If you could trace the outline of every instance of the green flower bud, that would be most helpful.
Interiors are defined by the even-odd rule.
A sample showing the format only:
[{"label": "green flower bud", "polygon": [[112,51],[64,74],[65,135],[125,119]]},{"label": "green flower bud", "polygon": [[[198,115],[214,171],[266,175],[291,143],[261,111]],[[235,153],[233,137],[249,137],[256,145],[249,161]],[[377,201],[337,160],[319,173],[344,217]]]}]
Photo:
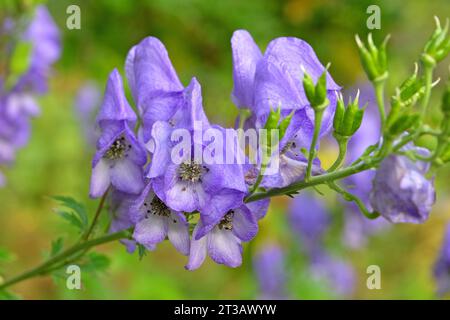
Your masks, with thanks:
[{"label": "green flower bud", "polygon": [[314,85],[313,81],[309,74],[304,70],[303,87],[307,98],[310,103],[311,107],[315,110],[324,110],[328,106],[329,102],[327,98],[327,89],[326,82],[327,68],[319,78],[316,84]]},{"label": "green flower bud", "polygon": [[311,104],[312,106],[315,101],[315,86],[312,79],[306,71],[304,71],[303,83],[303,87],[307,98]]},{"label": "green flower bud", "polygon": [[281,140],[284,136],[289,125],[295,112],[296,111],[292,111],[289,115],[282,120],[281,121],[278,127],[279,131],[279,139]]},{"label": "green flower bud", "polygon": [[379,48],[374,44],[373,39],[371,34],[369,34],[367,46],[362,42],[358,35],[355,37],[358,48],[362,65],[370,81],[375,82],[382,81],[386,79],[388,75],[387,64],[387,58],[386,49],[389,36],[387,36],[379,47]]},{"label": "green flower bud", "polygon": [[281,109],[279,106],[276,110],[271,109],[265,124],[263,128],[269,130],[273,129],[277,129],[281,114]]},{"label": "green flower bud", "polygon": [[340,132],[345,112],[345,107],[344,102],[341,95],[339,95],[337,100],[336,109],[334,117],[333,124],[334,129],[336,132]]},{"label": "green flower bud", "polygon": [[450,52],[450,37],[448,37],[449,22],[448,18],[444,28],[441,27],[439,19],[435,17],[436,24],[436,28],[429,40],[426,44],[422,56],[422,63],[430,67],[434,67],[437,63],[444,59]]},{"label": "green flower bud", "polygon": [[337,106],[333,123],[334,130],[335,134],[340,136],[349,137],[353,135],[359,128],[361,124],[364,113],[364,109],[359,108],[359,91],[358,93],[353,101],[349,101],[347,108],[344,107],[342,96],[338,97]]}]

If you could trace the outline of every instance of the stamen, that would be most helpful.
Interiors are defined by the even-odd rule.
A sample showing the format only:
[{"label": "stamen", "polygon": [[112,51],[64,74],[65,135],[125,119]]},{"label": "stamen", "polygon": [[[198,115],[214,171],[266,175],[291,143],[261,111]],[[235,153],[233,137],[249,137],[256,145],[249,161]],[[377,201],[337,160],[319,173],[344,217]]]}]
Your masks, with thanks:
[{"label": "stamen", "polygon": [[149,207],[147,205],[147,203],[144,203],[145,208],[151,208],[145,212],[149,213],[147,214],[152,214],[162,216],[169,217],[171,212],[164,202],[163,202],[156,196],[155,195],[151,202]]},{"label": "stamen", "polygon": [[223,229],[228,230],[232,230],[233,228],[232,219],[233,221],[234,214],[234,210],[231,210],[227,212],[227,213],[224,217],[219,223],[218,226],[221,231]]},{"label": "stamen", "polygon": [[133,147],[129,144],[127,144],[127,142],[123,136],[114,141],[106,152],[104,156],[106,158],[112,160],[116,160],[121,158],[128,155],[125,153]]},{"label": "stamen", "polygon": [[197,163],[193,162],[185,162],[179,165],[178,172],[179,178],[183,181],[197,182],[200,181],[204,171],[206,171],[207,168]]}]

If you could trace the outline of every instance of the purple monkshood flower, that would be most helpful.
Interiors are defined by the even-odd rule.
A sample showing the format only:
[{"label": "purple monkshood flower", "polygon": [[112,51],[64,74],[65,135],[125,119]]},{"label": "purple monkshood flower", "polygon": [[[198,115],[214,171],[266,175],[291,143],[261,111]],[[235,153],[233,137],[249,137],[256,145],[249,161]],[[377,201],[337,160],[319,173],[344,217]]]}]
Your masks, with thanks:
[{"label": "purple monkshood flower", "polygon": [[[425,176],[429,168],[429,164],[421,161],[414,162],[405,156],[391,155],[384,159],[377,170],[373,183],[373,188],[370,196],[370,200],[373,208],[389,221],[393,223],[422,223],[427,220],[435,200],[435,192],[432,180],[428,180]],[[414,150],[423,156],[427,157],[430,152],[426,149],[417,147],[410,145],[404,149]]]},{"label": "purple monkshood flower", "polygon": [[[150,139],[153,125],[156,121],[162,121],[167,122],[173,127],[186,127],[190,116],[195,117],[197,121],[202,121],[204,125],[209,125],[207,118],[203,111],[202,107],[195,109],[189,109],[190,100],[195,99],[199,100],[201,105],[201,91],[200,86],[195,78],[192,79],[190,85],[184,88],[178,77],[174,68],[170,60],[166,49],[162,43],[157,38],[151,37],[147,37],[129,51],[126,60],[125,67],[128,80],[134,100],[136,103],[142,122],[142,127],[140,131],[140,136],[146,144]],[[198,114],[189,114],[189,112],[198,112]]]},{"label": "purple monkshood flower", "polygon": [[59,57],[61,53],[61,45],[59,29],[45,6],[41,5],[36,7],[36,9],[34,17],[23,36],[23,40],[30,42],[32,46],[29,69],[19,80],[14,90],[21,90],[30,87],[37,93],[45,93],[47,90],[47,82],[51,66]]},{"label": "purple monkshood flower", "polygon": [[280,246],[273,244],[264,247],[261,251],[256,254],[253,260],[254,267],[258,281],[260,290],[259,299],[287,299],[286,290],[286,278],[284,254]]},{"label": "purple monkshood flower", "polygon": [[136,115],[128,103],[124,94],[122,81],[119,72],[115,69],[110,75],[106,88],[103,102],[98,115],[96,121],[101,131],[101,135],[97,143],[97,151],[94,157],[92,165],[92,173],[90,189],[90,196],[94,198],[101,197],[106,191],[111,184],[121,192],[132,194],[139,194],[144,187],[143,174],[142,166],[147,162],[147,157],[144,149],[136,138],[132,129],[136,123]]},{"label": "purple monkshood flower", "polygon": [[351,265],[324,252],[319,252],[312,258],[311,269],[312,275],[318,279],[323,279],[336,294],[342,296],[350,296],[354,290],[356,280],[355,271]]},{"label": "purple monkshood flower", "polygon": [[434,266],[433,272],[435,280],[437,284],[437,292],[440,296],[450,292],[450,223],[447,225],[440,253]]},{"label": "purple monkshood flower", "polygon": [[305,249],[310,256],[312,254],[323,246],[323,240],[325,232],[328,230],[330,223],[330,219],[328,211],[323,202],[319,201],[316,197],[307,191],[303,191],[292,200],[289,211],[290,215],[289,216],[293,232],[298,235]]},{"label": "purple monkshood flower", "polygon": [[137,242],[143,245],[149,250],[154,250],[157,244],[163,241],[167,237],[179,252],[185,255],[189,255],[190,242],[189,225],[184,214],[171,209],[163,202],[158,198],[152,190],[152,185],[150,181],[144,189],[139,197],[134,201],[129,210],[131,220],[135,226],[133,237]]},{"label": "purple monkshood flower", "polygon": [[[295,112],[287,133],[280,143],[280,168],[278,174],[265,177],[261,186],[267,187],[282,187],[302,178],[305,174],[307,159],[301,152],[302,148],[309,149],[314,129],[314,111],[310,106],[303,89],[303,69],[307,71],[315,82],[325,70],[311,47],[305,41],[295,38],[278,38],[271,41],[263,55],[249,33],[243,30],[239,30],[234,33],[231,41],[233,54],[233,73],[234,85],[232,96],[234,103],[240,108],[249,108],[252,112],[252,116],[246,123],[246,127],[263,128],[271,108],[280,107],[282,118],[295,111]],[[330,104],[324,113],[320,135],[323,136],[329,133],[336,106],[336,94],[340,89],[328,73],[327,78],[328,97]],[[320,163],[316,158],[313,173],[320,171]]]},{"label": "purple monkshood flower", "polygon": [[99,107],[101,103],[101,93],[99,89],[95,83],[91,82],[87,82],[80,88],[76,96],[75,103],[75,110],[84,134],[87,142],[91,145],[95,145],[95,143],[98,137],[95,131],[94,118],[94,113]]},{"label": "purple monkshood flower", "polygon": [[258,226],[255,217],[245,205],[230,210],[224,213],[216,224],[204,225],[200,219],[194,229],[191,241],[190,251],[188,264],[184,267],[188,270],[193,270],[199,268],[205,259],[207,254],[217,263],[226,265],[230,267],[237,267],[241,265],[242,261],[242,241],[246,242],[252,240],[258,231]]},{"label": "purple monkshood flower", "polygon": [[[124,230],[125,230],[135,226],[131,218],[130,208],[136,200],[137,195],[132,195],[118,191],[118,190],[113,188],[108,198],[109,204],[110,206],[109,211],[111,215],[111,224],[109,230],[110,233],[118,232]],[[133,253],[136,248],[136,243],[134,240],[126,239],[121,239],[120,242],[124,244],[126,248],[129,253]]]}]

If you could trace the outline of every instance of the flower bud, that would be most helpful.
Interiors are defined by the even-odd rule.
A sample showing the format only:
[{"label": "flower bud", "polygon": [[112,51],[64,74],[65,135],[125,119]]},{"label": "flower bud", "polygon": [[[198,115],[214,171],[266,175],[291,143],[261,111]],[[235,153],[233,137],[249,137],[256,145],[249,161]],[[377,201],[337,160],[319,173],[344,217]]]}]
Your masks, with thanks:
[{"label": "flower bud", "polygon": [[359,51],[361,62],[364,69],[370,81],[375,82],[382,81],[387,78],[388,74],[387,65],[387,59],[386,48],[389,37],[388,35],[379,47],[375,46],[371,33],[368,36],[368,42],[367,46],[361,41],[358,35],[356,35],[356,40]]},{"label": "flower bud", "polygon": [[349,101],[347,108],[344,107],[344,103],[342,97],[338,98],[336,110],[333,124],[335,132],[335,134],[342,136],[350,137],[358,130],[361,124],[364,113],[364,109],[360,109],[358,104],[359,102],[359,91],[356,96],[354,101]]},{"label": "flower bud", "polygon": [[417,114],[403,114],[397,118],[389,128],[389,133],[394,136],[396,136],[406,131],[411,129],[416,128],[420,121],[420,116]]},{"label": "flower bud", "polygon": [[444,28],[441,27],[439,19],[435,16],[436,24],[436,28],[434,32],[429,40],[424,47],[424,51],[422,55],[422,61],[426,66],[433,67],[447,56],[450,51],[450,38],[447,34],[449,26],[449,21],[447,18],[446,23]]},{"label": "flower bud", "polygon": [[313,81],[309,74],[304,70],[303,87],[307,98],[310,103],[311,107],[315,110],[324,110],[328,106],[329,102],[327,98],[327,91],[326,80],[327,70],[324,71],[317,81],[318,82],[314,85]]}]

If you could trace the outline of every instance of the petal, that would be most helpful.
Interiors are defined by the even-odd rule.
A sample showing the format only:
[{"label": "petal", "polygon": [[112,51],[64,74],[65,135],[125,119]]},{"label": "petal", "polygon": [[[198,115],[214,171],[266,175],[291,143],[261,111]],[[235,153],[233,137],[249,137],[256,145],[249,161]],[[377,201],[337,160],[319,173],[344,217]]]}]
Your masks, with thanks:
[{"label": "petal", "polygon": [[232,222],[233,227],[232,231],[240,240],[245,241],[249,241],[254,238],[258,231],[258,225],[255,218],[246,206],[241,206],[240,208],[234,209],[233,221]]},{"label": "petal", "polygon": [[166,49],[159,39],[152,37],[147,37],[138,44],[135,50],[134,67],[135,85],[136,91],[140,93],[136,100],[139,109],[144,110],[151,107],[151,99],[155,97],[162,92],[171,92],[183,90],[183,87],[170,60]]},{"label": "petal", "polygon": [[133,127],[137,119],[135,114],[128,102],[125,96],[121,77],[117,69],[115,69],[110,73],[107,85],[105,91],[104,99],[99,113],[97,117],[97,122],[100,123],[103,121],[120,121],[124,120],[128,121],[131,127]]},{"label": "petal", "polygon": [[151,248],[165,239],[168,233],[168,222],[167,217],[160,216],[155,214],[151,214],[146,218],[137,223],[133,234],[133,238],[139,243],[143,245],[148,249],[151,250]]},{"label": "petal", "polygon": [[[306,42],[300,39],[292,37],[281,37],[271,41],[268,46],[265,53],[265,58],[275,58],[279,63],[283,63],[284,66],[288,71],[291,76],[298,79],[298,90],[303,91],[302,83],[303,73],[302,66],[312,78],[315,83],[325,70],[325,67],[320,62],[312,47]],[[340,88],[331,77],[329,73],[327,73],[327,90],[339,90]]]},{"label": "petal", "polygon": [[135,68],[134,63],[135,59],[136,47],[138,46],[133,46],[129,51],[126,58],[125,63],[125,72],[126,76],[134,101],[137,101],[136,81],[135,76]]},{"label": "petal", "polygon": [[190,270],[194,270],[200,267],[206,257],[207,249],[207,241],[206,236],[198,240],[195,240],[195,237],[199,228],[201,227],[201,222],[199,222],[194,229],[190,247],[189,259],[188,263],[185,267],[185,269]]},{"label": "petal", "polygon": [[264,200],[254,201],[246,204],[246,206],[250,211],[258,220],[264,218],[267,212],[269,204],[270,204],[270,199],[262,199]]},{"label": "petal", "polygon": [[145,217],[147,213],[147,206],[144,206],[144,203],[150,204],[152,199],[155,195],[152,190],[152,184],[153,183],[149,182],[142,191],[140,195],[130,204],[129,211],[129,216],[132,223],[137,223]]},{"label": "petal", "polygon": [[93,167],[92,172],[90,187],[90,198],[96,198],[101,197],[106,191],[109,186],[110,182],[110,169],[108,164],[106,160],[102,159]]},{"label": "petal", "polygon": [[171,242],[178,251],[184,255],[189,255],[190,243],[189,225],[183,215],[179,213],[172,213],[168,223],[168,237]]},{"label": "petal", "polygon": [[262,58],[262,54],[260,50],[249,33],[244,30],[238,30],[233,33],[231,41],[233,57],[233,78],[234,84],[232,94],[233,101],[238,108],[253,108],[254,83],[255,73],[257,64]]},{"label": "petal", "polygon": [[111,182],[117,189],[126,193],[137,194],[141,192],[144,187],[143,174],[141,166],[137,165],[127,158],[124,158],[119,160],[114,161],[112,167],[110,168],[111,176]]},{"label": "petal", "polygon": [[170,137],[172,132],[172,128],[167,122],[158,121],[153,125],[152,132],[152,140],[154,143],[153,147],[154,147],[152,158],[149,171],[147,176],[150,178],[158,177],[164,175],[167,167],[171,162],[171,142]]},{"label": "petal", "polygon": [[218,264],[224,264],[230,267],[237,267],[241,265],[242,261],[242,253],[241,255],[242,248],[239,239],[234,235],[232,231],[228,230],[221,230],[217,227],[210,231],[206,237],[207,239],[207,247],[209,256]]}]

